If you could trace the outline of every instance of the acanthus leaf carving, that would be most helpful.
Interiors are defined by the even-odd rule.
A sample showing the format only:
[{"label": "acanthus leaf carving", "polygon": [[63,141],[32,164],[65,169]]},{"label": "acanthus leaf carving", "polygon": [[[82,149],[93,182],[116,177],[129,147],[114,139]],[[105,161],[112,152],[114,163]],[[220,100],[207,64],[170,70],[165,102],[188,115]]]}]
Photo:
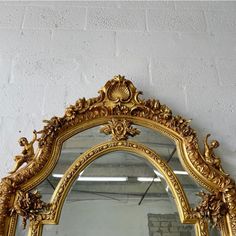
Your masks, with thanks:
[{"label": "acanthus leaf carving", "polygon": [[97,118],[114,117],[125,116],[134,117],[135,119],[142,118],[155,123],[164,128],[165,132],[171,131],[182,140],[187,161],[186,167],[191,175],[204,187],[212,192],[217,189],[222,192],[223,196],[228,208],[230,223],[233,235],[236,235],[236,186],[234,181],[227,175],[223,171],[219,159],[214,153],[217,143],[213,145],[208,143],[208,136],[205,141],[205,148],[208,152],[200,153],[196,133],[190,126],[190,120],[185,119],[180,116],[174,116],[171,110],[166,105],[162,105],[158,100],[153,99],[143,100],[139,98],[140,93],[134,86],[131,81],[127,80],[122,76],[118,75],[106,83],[104,87],[99,91],[100,95],[94,98],[88,99],[83,98],[78,100],[75,104],[68,107],[65,112],[64,116],[60,117],[53,116],[50,120],[45,121],[45,127],[36,133],[42,135],[38,139],[40,154],[35,158],[24,168],[20,168],[14,173],[7,177],[11,186],[6,185],[6,178],[0,183],[0,236],[4,235],[2,230],[6,219],[6,213],[10,206],[10,197],[8,194],[11,188],[11,195],[16,190],[20,189],[22,185],[27,185],[30,190],[45,177],[45,173],[40,175],[36,182],[27,184],[29,180],[40,172],[47,163],[54,163],[48,158],[52,155],[55,138],[66,132],[74,127],[78,127],[85,122],[94,120]]}]

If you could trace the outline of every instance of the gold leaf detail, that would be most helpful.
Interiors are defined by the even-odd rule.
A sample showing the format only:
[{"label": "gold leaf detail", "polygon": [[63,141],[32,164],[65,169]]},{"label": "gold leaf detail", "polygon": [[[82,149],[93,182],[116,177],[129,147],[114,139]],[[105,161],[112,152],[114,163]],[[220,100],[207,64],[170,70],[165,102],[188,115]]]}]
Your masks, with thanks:
[{"label": "gold leaf detail", "polygon": [[16,200],[11,210],[11,214],[15,213],[14,212],[21,216],[22,216],[23,219],[22,224],[24,230],[26,227],[27,220],[36,220],[38,214],[41,213],[42,213],[49,209],[50,205],[51,204],[46,203],[41,200],[42,196],[37,190],[32,193],[33,192],[27,192],[25,193],[21,191],[18,191],[18,195]]},{"label": "gold leaf detail", "polygon": [[213,227],[218,227],[216,228],[220,229],[223,218],[228,212],[228,208],[226,203],[223,201],[223,197],[221,192],[210,193],[206,193],[202,191],[196,195],[201,196],[202,200],[198,206],[194,209],[195,214],[200,218],[202,219],[206,219],[211,223]]},{"label": "gold leaf detail", "polygon": [[102,132],[108,135],[111,134],[112,134],[112,140],[117,141],[123,140],[127,140],[129,135],[133,137],[141,133],[140,132],[138,129],[137,129],[131,126],[132,124],[131,122],[124,119],[123,120],[113,119],[107,123],[109,124],[105,126],[100,129],[100,132]]}]

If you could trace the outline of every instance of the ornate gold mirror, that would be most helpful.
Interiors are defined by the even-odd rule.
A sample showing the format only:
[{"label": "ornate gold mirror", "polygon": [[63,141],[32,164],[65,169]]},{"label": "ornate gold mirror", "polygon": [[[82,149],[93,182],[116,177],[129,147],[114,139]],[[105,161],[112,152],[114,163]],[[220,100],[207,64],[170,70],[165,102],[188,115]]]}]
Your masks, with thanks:
[{"label": "ornate gold mirror", "polygon": [[154,99],[143,100],[132,82],[119,75],[108,81],[99,92],[99,96],[91,99],[80,99],[67,108],[63,117],[53,117],[49,120],[45,120],[45,125],[42,130],[33,132],[32,142],[23,137],[18,141],[22,148],[22,153],[15,156],[15,164],[7,177],[3,178],[0,184],[0,236],[55,236],[75,235],[88,236],[95,235],[134,236],[152,235],[165,236],[236,236],[236,188],[235,183],[223,169],[219,158],[215,155],[214,150],[220,144],[215,140],[211,140],[208,134],[204,141],[204,152],[199,150],[196,133],[190,126],[190,121],[178,116],[174,116],[169,108]]}]

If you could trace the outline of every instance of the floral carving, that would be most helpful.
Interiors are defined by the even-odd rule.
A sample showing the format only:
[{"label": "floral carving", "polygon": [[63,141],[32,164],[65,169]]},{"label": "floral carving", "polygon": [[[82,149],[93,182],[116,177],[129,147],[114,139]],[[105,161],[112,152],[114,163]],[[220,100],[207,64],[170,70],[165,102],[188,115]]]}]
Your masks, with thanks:
[{"label": "floral carving", "polygon": [[50,204],[46,203],[41,200],[41,195],[37,190],[32,193],[33,192],[27,192],[25,193],[21,191],[18,191],[18,195],[16,200],[11,210],[11,214],[13,214],[15,212],[23,218],[22,223],[23,228],[25,229],[28,218],[30,220],[34,220],[37,218],[37,214],[39,214],[46,211],[49,208]]},{"label": "floral carving", "polygon": [[[163,132],[173,138],[178,144],[182,154],[180,157],[185,168],[194,179],[205,188],[212,193],[220,191],[228,210],[227,224],[231,227],[231,232],[230,236],[236,235],[236,185],[233,179],[224,173],[220,164],[219,158],[215,156],[214,149],[218,146],[217,142],[208,144],[208,135],[205,141],[205,153],[201,154],[199,148],[196,133],[190,126],[190,120],[172,114],[171,109],[157,100],[153,99],[144,100],[139,98],[140,93],[135,87],[131,81],[127,80],[122,76],[118,75],[106,83],[104,87],[99,92],[99,96],[88,99],[83,98],[78,100],[75,104],[68,107],[62,117],[53,117],[49,120],[45,120],[45,127],[36,133],[41,135],[36,141],[38,141],[39,148],[33,158],[24,168],[20,168],[10,175],[4,178],[0,184],[0,236],[6,236],[6,227],[9,222],[9,213],[13,206],[13,201],[15,197],[15,192],[20,190],[27,192],[32,189],[45,179],[53,169],[56,164],[59,157],[60,145],[65,140],[64,138],[76,133],[80,129],[88,124],[93,125],[103,124],[112,118],[128,120],[141,125],[145,120],[147,125],[157,131]],[[40,215],[39,221],[43,219],[50,220],[50,216],[45,213]],[[204,219],[199,220],[202,229],[206,228]],[[14,225],[10,225],[10,231],[14,232]],[[191,219],[191,213],[187,213]],[[38,235],[36,233],[31,235]]]},{"label": "floral carving", "polygon": [[194,209],[194,211],[197,217],[201,219],[205,219],[209,221],[213,227],[217,227],[219,229],[221,228],[221,224],[223,219],[226,215],[228,213],[228,209],[227,205],[223,200],[223,196],[221,192],[212,193],[206,193],[202,191],[203,192],[198,193],[198,194],[202,199],[202,200],[198,206]]},{"label": "floral carving", "polygon": [[132,123],[131,122],[124,119],[123,120],[113,119],[110,121],[108,121],[108,125],[105,126],[101,128],[100,132],[102,132],[108,135],[108,134],[112,134],[112,140],[117,141],[123,140],[127,140],[129,135],[133,137],[141,133],[140,132],[138,129],[131,126]]}]

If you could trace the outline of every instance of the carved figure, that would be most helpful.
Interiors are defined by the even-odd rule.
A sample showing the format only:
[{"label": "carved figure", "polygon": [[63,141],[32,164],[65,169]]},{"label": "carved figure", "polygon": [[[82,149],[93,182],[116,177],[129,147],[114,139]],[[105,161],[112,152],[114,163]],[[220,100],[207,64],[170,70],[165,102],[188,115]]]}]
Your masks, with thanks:
[{"label": "carved figure", "polygon": [[205,161],[215,168],[223,172],[225,172],[224,171],[221,166],[221,162],[220,158],[216,157],[214,153],[214,149],[218,148],[219,146],[219,142],[216,140],[212,140],[209,145],[208,142],[208,138],[210,137],[210,133],[209,135],[208,133],[205,139],[204,146],[204,157]]},{"label": "carved figure", "polygon": [[14,159],[16,163],[14,168],[13,170],[9,172],[11,174],[16,172],[24,163],[28,163],[33,160],[34,156],[35,156],[34,149],[33,145],[34,143],[37,139],[37,133],[35,129],[33,132],[34,133],[34,137],[32,141],[30,142],[28,142],[27,138],[23,137],[19,139],[19,143],[23,148],[22,155],[16,155]]}]

